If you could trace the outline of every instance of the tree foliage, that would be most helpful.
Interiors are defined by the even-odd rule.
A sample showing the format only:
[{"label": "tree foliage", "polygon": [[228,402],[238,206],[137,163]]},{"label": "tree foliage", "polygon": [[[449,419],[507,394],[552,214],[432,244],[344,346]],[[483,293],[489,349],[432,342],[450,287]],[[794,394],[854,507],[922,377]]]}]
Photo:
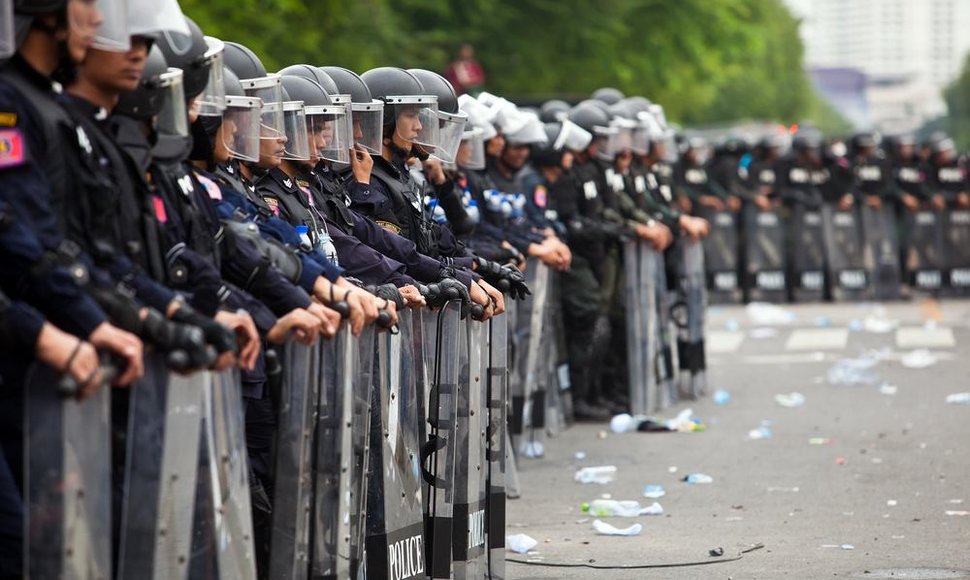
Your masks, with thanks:
[{"label": "tree foliage", "polygon": [[948,108],[948,114],[942,121],[941,125],[954,139],[958,147],[962,150],[970,149],[970,55],[968,55],[960,74],[944,91],[944,99]]},{"label": "tree foliage", "polygon": [[614,86],[629,94],[640,94],[665,105],[669,117],[686,125],[751,117],[794,123],[817,109],[816,96],[802,68],[802,45],[798,35],[798,22],[779,0],[577,0],[464,0],[460,2],[430,2],[426,0],[302,0],[181,0],[182,9],[212,35],[246,44],[260,55],[270,71],[298,62],[341,65],[359,72],[384,65],[442,70],[463,41],[471,43],[488,74],[488,90],[516,97],[562,96],[580,98],[602,86]]}]

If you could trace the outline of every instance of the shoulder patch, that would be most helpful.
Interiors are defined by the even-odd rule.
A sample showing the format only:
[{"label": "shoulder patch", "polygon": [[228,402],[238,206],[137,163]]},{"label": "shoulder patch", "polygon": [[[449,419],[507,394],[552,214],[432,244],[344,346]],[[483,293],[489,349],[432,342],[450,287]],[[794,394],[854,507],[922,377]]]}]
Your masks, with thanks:
[{"label": "shoulder patch", "polygon": [[383,220],[375,220],[376,224],[381,227],[396,234],[400,235],[401,231],[400,227],[390,222]]},{"label": "shoulder patch", "polygon": [[196,178],[206,191],[209,198],[213,200],[222,200],[222,191],[218,184],[204,175],[197,173],[195,175]]},{"label": "shoulder patch", "polygon": [[13,127],[17,125],[18,117],[17,113],[11,112],[0,112],[0,127]]},{"label": "shoulder patch", "polygon": [[541,208],[545,208],[547,204],[548,194],[547,188],[543,184],[535,187],[534,194],[534,202],[537,207]]},{"label": "shoulder patch", "polygon": [[26,157],[24,147],[24,142],[23,135],[18,128],[0,130],[0,168],[5,168],[14,167],[24,164]]},{"label": "shoulder patch", "polygon": [[264,202],[268,205],[275,215],[278,216],[279,214],[279,200],[272,197],[264,196],[263,198]]}]

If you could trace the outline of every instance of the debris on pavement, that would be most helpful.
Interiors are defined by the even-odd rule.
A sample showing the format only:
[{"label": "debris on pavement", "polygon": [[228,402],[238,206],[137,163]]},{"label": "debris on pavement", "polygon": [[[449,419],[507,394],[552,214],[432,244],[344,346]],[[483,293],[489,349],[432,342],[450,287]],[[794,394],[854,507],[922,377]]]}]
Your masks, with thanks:
[{"label": "debris on pavement", "polygon": [[581,504],[581,510],[585,513],[598,517],[636,517],[641,515],[641,510],[643,509],[638,501],[632,500],[595,499],[590,503],[585,502]]},{"label": "debris on pavement", "polygon": [[898,387],[894,385],[887,383],[883,383],[879,388],[879,392],[884,395],[891,396],[896,395],[898,391]]},{"label": "debris on pavement", "polygon": [[521,456],[530,459],[535,459],[544,457],[544,445],[538,441],[526,441],[521,446]]},{"label": "debris on pavement", "polygon": [[665,496],[666,494],[664,487],[659,485],[646,485],[643,489],[643,496],[647,498],[656,499]]},{"label": "debris on pavement", "polygon": [[885,307],[878,307],[864,319],[862,323],[863,329],[867,332],[877,334],[885,334],[891,332],[899,326],[899,321],[888,318]]},{"label": "debris on pavement", "polygon": [[724,555],[724,549],[721,547],[717,547],[709,550],[709,555],[712,557],[720,557]]},{"label": "debris on pavement", "polygon": [[752,329],[749,333],[750,338],[759,340],[764,339],[773,338],[778,335],[778,331],[773,328],[762,327]]},{"label": "debris on pavement", "polygon": [[825,548],[834,548],[844,550],[853,550],[856,548],[850,544],[824,544],[820,547]]},{"label": "debris on pavement", "polygon": [[776,487],[772,486],[767,488],[767,492],[785,492],[798,493],[801,489],[798,487]]},{"label": "debris on pavement", "polygon": [[825,437],[813,437],[809,439],[809,445],[827,445],[832,443],[832,439]]},{"label": "debris on pavement", "polygon": [[607,466],[603,466],[585,467],[577,471],[574,476],[575,481],[586,484],[590,483],[601,484],[608,484],[615,480],[617,471],[617,467],[612,465]]},{"label": "debris on pavement", "polygon": [[581,451],[577,451],[574,455],[575,460],[581,460],[586,459],[587,455],[586,452]]},{"label": "debris on pavement", "polygon": [[951,394],[946,397],[946,404],[955,404],[970,405],[970,392],[959,393]]},{"label": "debris on pavement", "polygon": [[525,534],[506,535],[506,548],[520,554],[526,554],[538,545],[538,541],[531,537]]},{"label": "debris on pavement", "polygon": [[746,308],[746,313],[749,319],[753,324],[761,326],[776,325],[785,325],[790,324],[795,321],[796,317],[795,313],[791,311],[774,304],[762,302],[750,302]]},{"label": "debris on pavement", "polygon": [[686,476],[681,480],[687,483],[693,485],[700,484],[708,484],[713,483],[713,478],[708,475],[700,473],[694,473]]},{"label": "debris on pavement", "polygon": [[933,353],[926,349],[918,349],[904,355],[901,360],[904,367],[914,369],[918,369],[927,368],[936,364],[937,358]]},{"label": "debris on pavement", "polygon": [[777,404],[783,407],[790,408],[800,407],[804,405],[806,400],[805,396],[798,392],[794,392],[787,394],[781,394],[775,395],[774,399]]},{"label": "debris on pavement", "polygon": [[715,405],[722,406],[726,405],[730,402],[731,396],[729,392],[722,389],[718,389],[712,394],[712,399]]},{"label": "debris on pavement", "polygon": [[970,511],[960,510],[948,510],[944,513],[948,516],[970,516]]},{"label": "debris on pavement", "polygon": [[706,430],[706,425],[700,419],[693,417],[693,409],[685,409],[672,419],[663,419],[641,415],[632,416],[626,413],[615,415],[610,422],[610,429],[615,433],[626,433],[635,431],[642,432],[697,432]]},{"label": "debris on pavement", "polygon": [[835,462],[836,464],[841,466],[846,464],[846,458],[841,456],[836,458]]},{"label": "debris on pavement", "polygon": [[873,369],[878,362],[875,356],[868,355],[858,358],[846,358],[838,360],[827,372],[827,379],[830,384],[850,386],[857,385],[873,385],[881,381],[878,375]]},{"label": "debris on pavement", "polygon": [[748,432],[747,439],[750,440],[762,440],[771,438],[773,434],[770,428],[767,425],[763,424],[759,427]]},{"label": "debris on pavement", "polygon": [[623,536],[634,536],[639,535],[642,530],[642,525],[638,523],[622,529],[618,528],[600,520],[594,520],[592,526],[597,533],[602,535]]}]

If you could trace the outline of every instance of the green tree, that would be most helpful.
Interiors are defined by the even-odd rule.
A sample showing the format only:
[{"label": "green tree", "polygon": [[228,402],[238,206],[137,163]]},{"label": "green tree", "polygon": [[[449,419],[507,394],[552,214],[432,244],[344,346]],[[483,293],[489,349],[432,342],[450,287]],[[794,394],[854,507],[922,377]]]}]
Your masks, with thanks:
[{"label": "green tree", "polygon": [[942,121],[943,127],[954,139],[959,149],[966,150],[970,147],[970,55],[968,55],[960,74],[944,91],[944,99],[948,108],[948,114]]}]

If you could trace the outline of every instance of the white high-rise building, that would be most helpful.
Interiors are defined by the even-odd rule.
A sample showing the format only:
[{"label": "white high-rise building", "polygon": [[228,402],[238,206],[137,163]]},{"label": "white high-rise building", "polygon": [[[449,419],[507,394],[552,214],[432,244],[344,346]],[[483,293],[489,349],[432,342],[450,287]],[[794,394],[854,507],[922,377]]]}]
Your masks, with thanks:
[{"label": "white high-rise building", "polygon": [[942,89],[959,75],[970,48],[970,0],[785,0],[789,7],[802,22],[800,30],[805,46],[805,64],[808,69],[856,69],[868,76],[869,124],[884,128],[889,124],[920,124],[926,119],[946,112],[941,95]]}]

